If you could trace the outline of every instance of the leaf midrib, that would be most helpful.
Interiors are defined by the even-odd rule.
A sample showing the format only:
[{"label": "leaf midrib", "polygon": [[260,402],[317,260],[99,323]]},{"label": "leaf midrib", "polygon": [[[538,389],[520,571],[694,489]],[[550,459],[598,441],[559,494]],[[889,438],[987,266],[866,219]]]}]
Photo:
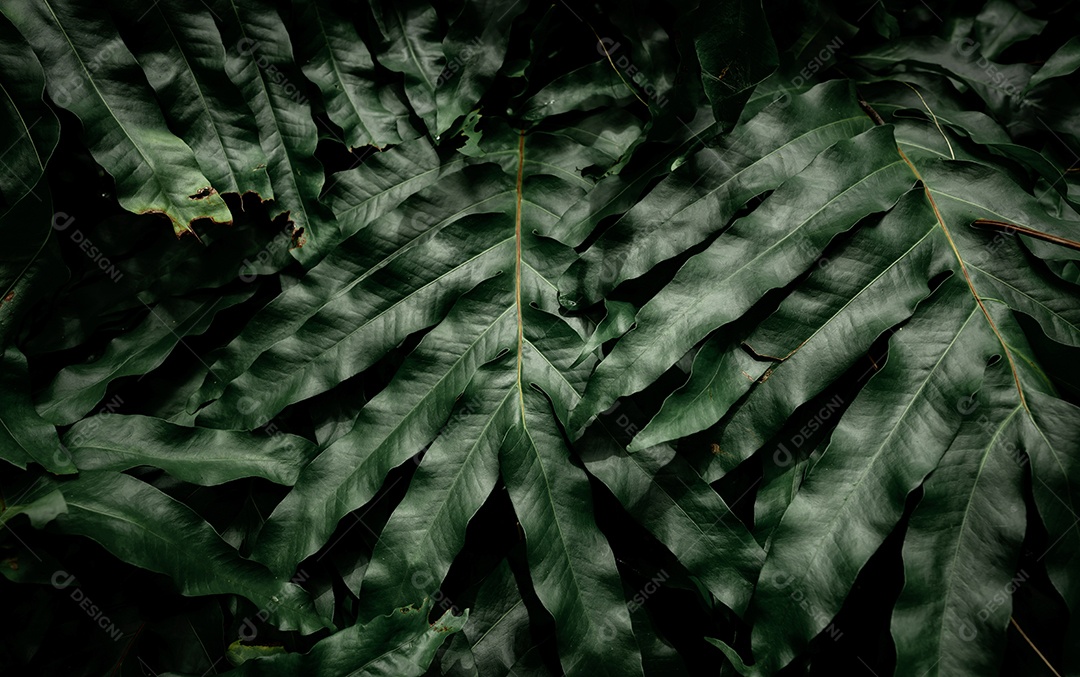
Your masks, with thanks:
[{"label": "leaf midrib", "polygon": [[[49,0],[41,0],[43,5],[48,9],[58,30],[62,34],[70,49],[72,54],[85,73],[88,80],[112,118],[143,159],[146,166],[150,168],[160,194],[170,205],[175,207],[158,174],[156,166],[136,140],[128,131],[127,127],[121,122],[97,85],[95,80],[75,46],[71,38],[59,19]],[[190,230],[189,224],[183,224],[183,230]],[[170,219],[175,220],[170,215]]]},{"label": "leaf midrib", "polygon": [[[735,278],[763,256],[775,250],[786,240],[802,230],[816,215],[845,194],[881,171],[887,170],[901,161],[897,161],[876,169],[828,200],[825,204],[778,240],[766,247],[752,259],[733,271],[725,277],[716,281],[725,283]],[[623,371],[630,371],[632,366],[645,356],[653,346],[649,344],[642,344],[637,352],[636,356],[626,364]],[[697,308],[701,303],[701,296],[696,302],[685,306],[679,317],[695,314]],[[655,297],[644,305],[648,307],[659,297]],[[669,318],[668,326],[677,326]]]},{"label": "leaf midrib", "polygon": [[[301,173],[294,164],[293,158],[285,141],[285,137],[278,118],[278,112],[272,97],[262,69],[252,56],[249,61],[256,72],[274,127],[274,131],[281,143],[281,153],[284,157],[289,168],[288,180],[295,192],[296,198],[296,204],[291,206],[288,211],[296,210],[303,215],[304,223],[299,225],[305,226],[305,234],[309,240],[314,239],[305,199],[295,176]],[[261,42],[249,36],[235,0],[228,0],[232,9],[242,36],[257,45]],[[271,179],[271,189],[274,181]],[[269,155],[266,160],[271,161]]]},{"label": "leaf midrib", "polygon": [[330,37],[326,30],[322,15],[320,2],[311,2],[309,6],[311,7],[318,23],[319,34],[324,37],[327,48],[328,57],[338,82],[342,83],[342,89],[353,111],[355,120],[363,130],[370,142],[374,144],[374,136],[364,120],[348,86],[346,85],[336,59]]},{"label": "leaf midrib", "polygon": [[42,118],[40,117],[33,123],[28,126],[19,107],[5,85],[0,81],[0,89],[3,93],[5,98],[9,101],[11,108],[16,114],[19,120],[22,132],[18,140],[10,147],[13,148],[24,138],[29,142],[30,146],[34,151],[34,155],[37,162],[38,168],[44,171],[44,164],[42,160],[41,155],[30,133],[30,129],[38,123]]},{"label": "leaf midrib", "polygon": [[152,8],[157,10],[177,47],[177,51],[181,54],[187,71],[195,85],[199,100],[206,113],[215,137],[221,150],[221,157],[225,160],[224,164],[236,190],[240,191],[240,182],[229,159],[229,155],[225,143],[213,114],[206,100],[201,81],[196,77],[187,54],[184,50],[183,43],[176,34],[171,23],[161,7],[160,0],[156,0]]},{"label": "leaf midrib", "polygon": [[898,146],[896,150],[918,181],[922,183],[925,196],[931,207],[958,263],[962,274],[970,292],[992,331],[1005,352],[1020,400],[1022,406],[1027,409],[1026,399],[1012,352],[986,307],[968,271],[966,262],[963,258],[947,224],[934,199],[933,193],[937,192],[926,181],[916,166]]},{"label": "leaf midrib", "polygon": [[[732,183],[744,173],[763,164],[765,160],[793,145],[804,138],[834,126],[861,119],[862,115],[850,117],[832,121],[809,130],[793,138],[752,162],[746,166],[738,170],[700,198],[689,203],[664,220],[660,225],[668,223],[688,209]],[[629,212],[618,220],[629,216]]]},{"label": "leaf midrib", "polygon": [[410,33],[404,19],[398,7],[395,7],[393,11],[395,17],[402,31],[403,40],[409,53],[410,58],[415,65],[434,102],[435,94],[435,89],[428,76],[424,66],[418,58],[412,40],[409,39]]},{"label": "leaf midrib", "polygon": [[[429,388],[427,395],[421,398],[421,403],[442,384],[478,343],[506,316],[510,309],[508,308],[492,321],[462,353],[437,381]],[[364,464],[371,458],[376,455],[386,442],[401,426],[405,422],[417,413],[421,407],[420,403],[410,409],[401,416],[398,424],[376,445],[375,449],[362,460],[345,480],[342,485],[350,481],[364,470]],[[333,443],[337,444],[344,439],[348,439],[346,435]],[[333,446],[329,445],[327,449]]]},{"label": "leaf midrib", "polygon": [[[971,319],[976,314],[977,308],[972,308],[964,322],[928,372],[916,392],[910,397],[908,402],[885,438],[873,453],[873,459],[880,458],[885,447],[896,434],[900,426],[937,370],[966,328]],[[839,507],[833,512],[826,529],[825,533],[830,534],[835,533],[835,526],[840,517],[844,507],[853,494],[866,478],[873,466],[873,462],[867,462],[864,466],[858,477],[844,497]],[[818,558],[824,551],[825,547],[817,547],[805,568],[804,575],[797,579],[801,582],[810,571]],[[822,457],[829,451],[826,447]]]},{"label": "leaf midrib", "polygon": [[[436,511],[427,513],[428,518],[421,521],[422,538],[417,546],[410,549],[410,553],[421,553],[428,549],[423,546],[433,545],[433,537],[434,527],[438,520],[446,511],[457,486],[461,480],[471,459],[475,456],[486,434],[493,424],[499,419],[503,407],[512,395],[512,391],[507,391],[501,400],[493,409],[491,414],[471,445],[457,464],[457,468],[451,480],[443,482],[446,487],[445,500],[441,500]],[[406,588],[406,581],[402,580],[398,587],[399,591]],[[408,569],[415,569],[416,561],[408,562]]]},{"label": "leaf midrib", "polygon": [[[947,571],[954,571],[958,560],[966,524],[969,518],[977,486],[982,475],[987,460],[992,452],[992,448],[1003,431],[1016,414],[1023,407],[1018,404],[1001,423],[988,443],[981,460],[972,485],[972,489],[965,503],[963,517],[958,528],[958,536]],[[940,626],[938,632],[937,648],[938,660],[941,660],[941,648],[946,627],[944,610],[949,607],[949,600],[953,595],[956,586],[947,584]],[[947,575],[946,580],[952,577]]]}]

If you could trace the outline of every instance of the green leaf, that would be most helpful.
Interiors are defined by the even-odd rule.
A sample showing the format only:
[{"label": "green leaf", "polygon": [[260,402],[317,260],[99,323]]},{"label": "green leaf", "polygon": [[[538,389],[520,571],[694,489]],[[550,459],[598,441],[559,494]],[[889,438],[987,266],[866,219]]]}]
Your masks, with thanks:
[{"label": "green leaf", "polygon": [[[34,461],[53,474],[70,474],[77,470],[62,450],[55,428],[39,415],[33,404],[27,358],[17,344],[28,314],[33,305],[49,293],[65,270],[56,262],[56,240],[53,236],[54,230],[47,225],[51,206],[50,194],[43,181],[35,186],[40,195],[29,191],[9,210],[0,217],[0,237],[8,243],[0,260],[0,365],[0,458],[22,469]],[[27,223],[39,223],[30,237],[20,236]],[[36,172],[32,164],[29,168],[30,175]]]},{"label": "green leaf", "polygon": [[169,218],[177,235],[190,231],[190,222],[204,217],[222,223],[231,221],[231,215],[221,198],[213,194],[203,199],[191,198],[212,184],[201,172],[191,148],[170,132],[148,89],[148,83],[134,58],[122,44],[104,42],[98,37],[117,34],[114,25],[99,9],[74,4],[64,0],[32,1],[22,0],[5,5],[3,11],[32,46],[46,72],[46,88],[53,102],[79,116],[95,158],[116,180],[118,202],[133,213],[161,213]]},{"label": "green leaf", "polygon": [[857,105],[848,82],[825,83],[801,96],[774,103],[719,142],[718,147],[701,150],[676,169],[600,236],[599,240],[574,262],[558,282],[561,302],[570,309],[593,304],[621,282],[640,276],[657,264],[697,244],[719,230],[750,198],[775,188],[814,159],[818,153],[839,140],[870,128],[871,123]]},{"label": "green leaf", "polygon": [[1004,0],[989,0],[974,21],[973,38],[978,41],[980,51],[991,59],[996,59],[1013,44],[1039,35],[1048,23],[1047,21],[1034,19],[1023,12],[1015,5]]},{"label": "green leaf", "polygon": [[349,237],[383,215],[394,212],[408,197],[434,183],[441,177],[454,172],[462,163],[442,162],[426,139],[418,139],[374,155],[360,166],[335,174],[324,197],[337,218],[342,239]]},{"label": "green leaf", "polygon": [[[512,208],[512,197],[497,172],[488,167],[451,174],[446,180],[419,194],[348,240],[293,287],[276,298],[255,317],[240,336],[224,349],[207,381],[188,405],[192,410],[211,399],[218,398],[200,412],[199,423],[220,427],[251,429],[265,423],[285,405],[324,391],[342,374],[353,375],[372,365],[378,354],[395,346],[409,333],[428,326],[445,314],[448,298],[437,307],[426,307],[431,299],[456,288],[461,294],[474,284],[470,275],[479,271],[481,280],[494,272],[511,254],[513,239],[506,239],[506,209]],[[351,315],[352,329],[329,341],[313,342],[308,335],[320,324],[316,319],[320,313],[329,316]],[[410,288],[390,292],[388,297],[380,299],[381,278],[390,273],[412,281]],[[489,251],[495,256],[474,258],[469,269],[456,271],[458,259],[470,251],[477,254]],[[256,401],[258,406],[239,412],[237,407],[242,397]],[[454,225],[454,220],[472,212],[480,212],[467,223]],[[471,238],[470,250],[449,250],[444,244],[463,245]],[[437,286],[415,277],[417,271],[440,282]],[[381,335],[387,326],[397,326],[398,337]],[[442,250],[442,261],[429,258]],[[407,323],[393,321],[399,312]],[[500,208],[505,216],[487,213]]]},{"label": "green leaf", "polygon": [[444,675],[510,674],[518,660],[529,652],[533,645],[529,629],[529,615],[520,593],[513,573],[506,560],[502,560],[493,572],[484,579],[477,592],[475,606],[470,611],[469,620],[460,634],[452,638],[440,660]]},{"label": "green leaf", "polygon": [[[966,420],[929,480],[923,486],[923,495],[911,518],[904,543],[904,587],[895,608],[891,630],[897,647],[898,670],[932,674],[953,674],[958,670],[993,670],[1000,659],[1004,632],[1010,620],[1010,593],[1031,576],[1026,570],[1015,573],[1025,526],[1025,512],[1020,480],[1027,460],[1018,449],[1025,412],[1006,382],[1003,388],[984,388],[975,417]],[[982,416],[996,423],[988,426]]]},{"label": "green leaf", "polygon": [[[0,523],[0,561],[10,619],[0,663],[16,674],[200,674],[230,659],[234,675],[653,675],[711,673],[1074,674],[1080,667],[1080,486],[1072,459],[1080,457],[1080,189],[1073,10],[1004,0],[961,6],[915,3],[831,8],[818,2],[630,3],[609,7],[521,2],[166,0],[156,3],[13,0],[0,9],[0,202]],[[199,236],[179,241],[137,214],[158,212]],[[77,573],[78,584],[58,593],[53,575]]]},{"label": "green leaf", "polygon": [[732,125],[755,86],[773,72],[778,64],[776,49],[760,0],[741,0],[733,3],[719,4],[705,3],[699,6],[692,19],[698,29],[695,35],[694,44],[702,70],[701,77],[705,92],[712,104],[715,118],[723,126]]},{"label": "green leaf", "polygon": [[636,309],[629,303],[618,301],[611,301],[606,304],[606,315],[586,341],[579,356],[575,362],[575,366],[596,353],[603,343],[623,335],[632,327]]},{"label": "green leaf", "polygon": [[4,148],[3,163],[0,167],[0,193],[9,207],[14,205],[33,190],[44,173],[46,165],[56,146],[59,135],[59,125],[55,115],[43,100],[45,78],[41,66],[29,45],[18,33],[7,18],[0,16],[0,101],[4,123],[0,128],[0,147]]},{"label": "green leaf", "polygon": [[1032,414],[1020,417],[1023,450],[1030,460],[1033,479],[1031,486],[1037,510],[1048,533],[1049,544],[1043,555],[1051,581],[1070,609],[1067,636],[1068,664],[1075,664],[1076,656],[1074,640],[1080,636],[1080,590],[1070,575],[1080,554],[1080,490],[1075,465],[1080,447],[1080,408],[1071,403],[1037,392],[1028,394]]},{"label": "green leaf", "polygon": [[246,433],[181,426],[150,417],[109,414],[102,414],[78,421],[64,436],[64,442],[79,470],[125,470],[143,465],[161,468],[178,479],[204,486],[210,486],[247,477],[261,477],[279,484],[292,485],[309,456],[314,455],[314,445],[304,438],[279,432],[264,437]]},{"label": "green leaf", "polygon": [[17,502],[8,503],[0,513],[0,525],[4,525],[17,515],[25,514],[34,528],[40,529],[60,515],[67,512],[67,505],[55,482],[51,481],[43,481],[39,478],[28,488],[21,492]]},{"label": "green leaf", "polygon": [[938,73],[953,76],[974,89],[992,111],[1003,115],[1022,104],[1022,94],[1034,72],[1033,68],[1025,64],[1001,64],[990,61],[982,52],[980,43],[970,37],[957,44],[951,44],[935,36],[922,36],[897,40],[860,55],[857,59],[870,67],[895,70],[909,64]]},{"label": "green leaf", "polygon": [[251,113],[239,92],[225,74],[225,56],[220,35],[212,15],[199,11],[201,6],[187,0],[164,0],[148,8],[131,0],[117,0],[114,4],[125,37],[149,82],[162,102],[168,121],[195,154],[200,169],[210,180],[210,185],[219,193],[255,193],[264,201],[274,197],[266,170],[266,160]]},{"label": "green leaf", "polygon": [[[357,321],[352,332],[325,346],[323,354],[295,359],[288,353],[304,344],[305,334],[266,317],[273,334],[250,334],[259,345],[273,346],[199,415],[210,424],[246,427],[299,395],[282,377],[281,368],[309,393],[325,386],[302,375],[309,368],[357,373],[412,332],[434,324],[392,379],[361,411],[351,432],[335,441],[302,472],[293,491],[277,506],[260,534],[253,555],[284,577],[324,544],[340,520],[372,499],[387,473],[430,445],[431,467],[416,476],[422,502],[407,498],[386,527],[388,544],[374,554],[363,613],[369,615],[418,597],[442,579],[459,546],[464,526],[490,490],[497,461],[526,533],[538,541],[529,546],[529,560],[542,602],[569,625],[559,633],[568,672],[597,668],[610,662],[611,641],[599,641],[601,628],[619,641],[619,660],[613,671],[639,663],[611,552],[597,549],[605,542],[590,522],[575,521],[567,537],[588,541],[592,552],[586,560],[577,544],[550,535],[553,525],[579,515],[563,511],[563,483],[574,487],[583,510],[588,504],[586,477],[568,461],[564,444],[548,449],[527,435],[543,429],[547,446],[558,437],[555,421],[565,421],[590,364],[569,368],[583,348],[574,327],[553,313],[558,307],[552,280],[569,256],[568,249],[545,236],[558,220],[559,193],[587,180],[555,178],[571,174],[560,166],[590,151],[563,138],[530,154],[527,137],[518,136],[515,178],[492,166],[469,167],[410,199],[430,221],[383,217],[362,230],[309,274],[310,288],[304,283],[285,293],[273,313],[283,313],[300,327],[314,327],[345,308]],[[519,486],[529,469],[551,464],[552,495],[535,495]],[[424,555],[401,560],[393,543],[425,541]],[[255,412],[238,412],[230,406],[240,391],[261,400]],[[550,576],[551,569],[569,566],[581,571],[578,584]],[[461,473],[459,491],[441,484],[433,489],[434,477]],[[392,274],[407,285],[388,297],[382,277]],[[253,352],[241,342],[228,354],[251,365]],[[461,423],[451,414],[460,395]],[[268,376],[265,384],[252,391],[249,384]],[[277,331],[294,332],[291,337],[274,340]],[[229,364],[223,373],[242,373]],[[525,405],[537,397],[546,404]]]},{"label": "green leaf", "polygon": [[446,64],[435,83],[435,97],[437,106],[436,127],[431,129],[436,139],[452,127],[457,120],[471,111],[491,84],[497,71],[502,67],[509,41],[511,23],[527,8],[525,3],[507,4],[498,0],[467,0],[462,3],[460,13],[451,23],[443,41],[442,50]]},{"label": "green leaf", "polygon": [[[949,269],[953,259],[932,211],[920,191],[911,191],[878,223],[859,231],[850,241],[828,258],[744,342],[755,353],[775,360],[767,379],[761,380],[731,418],[718,442],[722,453],[714,459],[707,477],[714,478],[730,470],[761,448],[795,413],[848,371],[869,350],[874,339],[910,318],[917,304],[931,294],[927,281]],[[828,418],[841,402],[831,397],[811,419],[820,422]],[[714,415],[710,424],[720,419]]]},{"label": "green leaf", "polygon": [[26,358],[14,345],[4,349],[0,374],[0,457],[24,470],[29,462],[36,462],[50,472],[68,474],[76,472],[76,468],[67,455],[62,452],[59,438],[54,427],[48,423],[38,414],[29,398],[29,381]]},{"label": "green leaf", "polygon": [[405,91],[413,110],[424,121],[430,135],[434,138],[438,136],[436,90],[440,83],[440,76],[447,63],[443,49],[438,15],[435,8],[414,0],[403,2],[391,2],[387,0],[369,0],[376,24],[384,40],[376,52],[376,58],[381,65],[392,71],[403,74]]},{"label": "green leaf", "polygon": [[335,242],[336,225],[326,209],[317,202],[325,177],[321,163],[314,156],[317,143],[317,132],[302,77],[294,62],[292,46],[283,21],[275,9],[250,0],[218,0],[213,3],[215,15],[222,24],[222,36],[225,47],[225,70],[253,111],[275,200],[276,213],[288,212],[298,245],[290,252],[303,263],[309,266],[326,254]]},{"label": "green leaf", "polygon": [[426,621],[432,603],[426,600],[420,608],[409,607],[398,609],[364,624],[358,624],[340,631],[320,641],[307,653],[281,653],[245,660],[241,666],[223,674],[238,677],[273,677],[329,675],[399,675],[403,677],[419,677],[424,674],[436,651],[447,638],[460,631],[467,622],[468,613],[456,617],[448,612],[432,625]]},{"label": "green leaf", "polygon": [[[662,542],[692,574],[699,577],[712,594],[737,613],[743,613],[750,598],[764,555],[745,526],[741,523],[721,497],[683,460],[670,448],[658,446],[629,455],[605,432],[582,438],[581,445],[589,450],[583,457],[586,468],[606,485],[632,516]],[[720,566],[712,559],[716,552],[725,552],[725,562]],[[605,419],[601,425],[606,429],[610,424]]]},{"label": "green leaf", "polygon": [[[662,408],[635,437],[627,449],[632,452],[643,450],[705,429],[716,423],[729,408],[750,389],[752,385],[770,371],[769,362],[752,358],[747,352],[716,337],[707,339],[695,356],[690,378],[664,401]],[[731,453],[731,445],[721,442],[721,452],[726,458],[736,456]],[[746,439],[745,433],[736,439]]]},{"label": "green leaf", "polygon": [[824,630],[837,611],[862,566],[900,518],[907,493],[915,489],[934,468],[957,435],[962,417],[955,404],[969,393],[979,391],[984,364],[999,346],[963,281],[951,277],[892,339],[888,362],[867,384],[843,417],[821,459],[813,466],[772,537],[772,545],[761,574],[750,613],[756,622],[753,634],[754,654],[770,672],[784,666],[813,637]]},{"label": "green leaf", "polygon": [[523,418],[536,419],[510,430],[499,457],[512,502],[526,538],[532,580],[538,596],[557,621],[560,655],[566,675],[642,675],[641,659],[609,546],[590,518],[592,512],[587,477],[571,466],[564,440],[555,426],[548,423],[550,405],[542,395],[531,389],[523,394]]},{"label": "green leaf", "polygon": [[236,667],[250,660],[285,653],[285,648],[281,646],[246,645],[241,643],[241,640],[235,640],[229,647],[225,657]]},{"label": "green leaf", "polygon": [[378,81],[374,59],[352,24],[331,2],[320,0],[316,2],[294,2],[303,42],[298,46],[303,58],[302,66],[305,76],[318,86],[326,102],[328,115],[344,132],[349,149],[370,145],[380,148],[399,143],[415,134],[406,122],[408,111],[403,101],[400,89]]},{"label": "green leaf", "polygon": [[109,385],[113,380],[126,376],[145,374],[161,364],[185,337],[205,333],[216,313],[249,299],[256,289],[251,285],[226,295],[206,295],[203,300],[179,298],[170,299],[153,307],[147,306],[148,314],[142,323],[132,331],[112,341],[98,360],[70,367],[59,372],[37,405],[42,418],[59,425],[70,424],[87,414],[104,396]]},{"label": "green leaf", "polygon": [[637,313],[637,328],[624,336],[596,370],[569,426],[575,431],[619,397],[639,391],[712,330],[741,316],[759,295],[786,284],[813,263],[835,236],[848,230],[862,217],[888,209],[910,185],[910,174],[901,159],[889,152],[894,146],[890,128],[875,128],[849,141],[840,141],[824,152],[801,173],[773,192],[760,208],[732,225],[701,254],[692,257],[679,271],[674,280]]},{"label": "green leaf", "polygon": [[600,61],[576,69],[554,79],[523,104],[522,116],[525,120],[538,121],[556,115],[579,110],[589,111],[605,107],[613,108],[631,103],[637,93],[607,61]]},{"label": "green leaf", "polygon": [[481,369],[460,397],[460,403],[437,438],[426,451],[409,485],[409,490],[382,531],[366,573],[360,596],[362,617],[375,616],[383,610],[421,599],[437,591],[456,554],[463,547],[468,522],[489,496],[499,477],[498,452],[506,430],[513,425],[514,409],[513,371]]},{"label": "green leaf", "polygon": [[1032,89],[1043,82],[1068,75],[1080,68],[1080,37],[1073,37],[1056,51],[1032,76],[1028,84],[1028,90]]},{"label": "green leaf", "polygon": [[110,470],[84,472],[59,486],[69,510],[54,523],[61,532],[89,537],[117,556],[133,565],[168,575],[183,595],[239,594],[251,600],[283,629],[294,629],[306,634],[319,630],[326,625],[315,615],[309,595],[296,584],[279,582],[260,564],[244,559],[215,533],[212,527],[181,503],[138,479]]}]

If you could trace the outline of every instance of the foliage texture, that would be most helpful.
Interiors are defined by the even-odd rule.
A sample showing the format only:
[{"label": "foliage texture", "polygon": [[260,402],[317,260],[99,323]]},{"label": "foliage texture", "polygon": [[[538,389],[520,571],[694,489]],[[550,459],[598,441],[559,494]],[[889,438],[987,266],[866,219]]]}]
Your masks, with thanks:
[{"label": "foliage texture", "polygon": [[124,675],[487,675],[1072,674],[1080,670],[1080,169],[1080,7],[1058,2],[877,2],[865,7],[821,0],[606,2],[344,0],[3,0],[0,4],[0,359],[0,563],[8,604],[0,660],[3,674]]}]

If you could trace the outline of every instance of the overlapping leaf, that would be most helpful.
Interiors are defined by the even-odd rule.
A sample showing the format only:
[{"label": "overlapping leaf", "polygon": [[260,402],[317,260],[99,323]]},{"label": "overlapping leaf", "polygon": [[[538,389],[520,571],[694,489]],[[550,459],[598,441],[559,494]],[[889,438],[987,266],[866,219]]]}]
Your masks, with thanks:
[{"label": "overlapping leaf", "polygon": [[[768,675],[791,661],[837,615],[858,573],[901,518],[907,495],[927,481],[904,544],[909,578],[893,621],[900,665],[913,671],[948,673],[975,660],[995,665],[994,648],[1008,621],[1007,607],[993,601],[1013,578],[1024,526],[1021,484],[1028,453],[1050,453],[1034,407],[1063,407],[1027,347],[1012,310],[1030,315],[1056,341],[1076,345],[1077,295],[1052,275],[1031,269],[1027,253],[1016,240],[990,240],[967,227],[979,217],[1026,224],[1046,233],[1073,230],[1036,207],[1035,200],[988,167],[956,161],[929,160],[914,146],[911,160],[902,148],[880,146],[881,163],[895,158],[922,183],[922,190],[909,192],[876,223],[863,227],[828,257],[744,343],[753,356],[773,363],[760,380],[740,367],[738,346],[698,352],[693,375],[631,448],[695,432],[717,421],[739,400],[721,426],[715,453],[705,467],[706,478],[720,477],[761,448],[806,404],[850,370],[880,335],[901,324],[889,341],[888,361],[869,380],[843,414],[824,452],[806,467],[793,465],[786,473],[797,485],[780,523],[769,536],[769,550],[750,605],[755,665],[744,670]],[[658,336],[687,350],[708,331],[738,316],[721,314],[733,301],[701,303],[718,276],[693,267],[740,227],[738,221],[706,250],[686,263],[673,280],[636,314],[636,328],[622,338],[589,381],[597,404],[575,415],[579,421],[649,381],[637,370],[652,357]],[[801,183],[829,151],[770,196],[745,221],[769,214],[770,203],[798,186],[801,205],[814,204],[813,194],[828,182]],[[715,271],[731,276],[755,256],[730,248],[736,255]],[[808,257],[783,271],[793,277],[813,260]],[[832,414],[831,406],[816,413],[813,430]],[[1066,538],[1072,525],[1058,525],[1052,537]],[[670,355],[652,369],[655,375],[674,362]],[[773,458],[789,465],[790,450]],[[751,272],[767,279],[773,267]],[[669,293],[673,300],[665,313],[660,310]],[[689,321],[671,324],[672,313]]]},{"label": "overlapping leaf", "polygon": [[[336,440],[304,470],[293,492],[276,508],[261,532],[253,555],[284,576],[325,543],[340,520],[372,499],[387,472],[427,449],[408,494],[384,530],[364,582],[362,614],[369,617],[432,592],[445,575],[464,538],[465,527],[502,474],[529,542],[534,583],[543,603],[568,626],[559,633],[566,670],[640,671],[613,561],[596,526],[580,517],[590,514],[586,477],[572,466],[558,426],[576,400],[589,364],[568,368],[581,352],[581,340],[572,326],[550,312],[558,307],[553,280],[572,254],[557,241],[558,193],[579,192],[587,182],[567,169],[568,161],[612,161],[560,135],[505,136],[516,143],[514,174],[492,165],[470,166],[411,197],[401,208],[364,228],[265,311],[227,352],[210,379],[239,374],[198,417],[210,424],[251,427],[286,404],[314,394],[359,371],[411,333],[435,323],[386,388],[362,410],[352,432]],[[345,316],[352,329],[323,342],[317,353],[309,332]],[[601,625],[612,629],[610,641],[599,642]],[[250,411],[237,411],[229,405],[247,399]],[[319,371],[337,376],[311,380]]]},{"label": "overlapping leaf", "polygon": [[389,614],[341,631],[319,642],[306,654],[270,654],[263,658],[245,661],[239,668],[223,674],[238,676],[283,677],[297,675],[347,674],[396,675],[417,677],[424,674],[436,651],[445,640],[461,630],[467,620],[467,615],[455,616],[447,612],[434,624],[429,624],[426,617],[431,607],[430,600],[417,608],[410,607],[394,610]]},{"label": "overlapping leaf", "polygon": [[116,179],[119,203],[135,213],[161,213],[168,217],[178,235],[189,230],[191,221],[202,217],[225,223],[232,218],[220,195],[208,194],[194,199],[212,184],[202,173],[190,148],[170,132],[136,60],[120,40],[104,41],[99,36],[116,36],[116,30],[107,16],[94,9],[61,2],[24,2],[5,5],[3,12],[29,42],[46,72],[46,86],[53,101],[76,114],[86,128],[96,160]]},{"label": "overlapping leaf", "polygon": [[[239,674],[675,674],[724,654],[742,674],[773,674],[843,650],[827,643],[888,557],[896,604],[878,603],[896,651],[875,661],[902,674],[992,673],[1008,665],[1078,665],[1076,650],[1026,651],[1058,635],[1024,633],[1021,658],[1005,636],[1042,596],[1069,610],[1064,643],[1080,638],[1078,447],[1080,420],[1073,363],[1080,347],[1075,161],[1077,48],[1047,11],[997,0],[938,24],[921,2],[898,21],[889,2],[864,10],[755,3],[585,6],[492,3],[164,1],[148,6],[113,0],[100,7],[60,0],[14,0],[0,18],[1,114],[11,125],[0,172],[2,256],[0,457],[15,469],[0,506],[7,580],[47,582],[56,535],[73,535],[71,552],[100,552],[161,575],[149,582],[163,599],[192,598],[152,620],[93,593],[116,619],[129,619],[131,642],[97,671],[130,672],[130,646],[197,673],[227,655]],[[72,136],[112,178],[124,210],[168,215],[176,233],[204,229],[208,250],[121,242],[129,224],[97,204],[54,161],[58,125],[41,92],[83,124]],[[80,278],[91,218],[127,279]],[[78,218],[77,235],[57,239],[50,193]],[[32,640],[21,663],[51,668]],[[200,647],[176,639],[186,623]]]}]

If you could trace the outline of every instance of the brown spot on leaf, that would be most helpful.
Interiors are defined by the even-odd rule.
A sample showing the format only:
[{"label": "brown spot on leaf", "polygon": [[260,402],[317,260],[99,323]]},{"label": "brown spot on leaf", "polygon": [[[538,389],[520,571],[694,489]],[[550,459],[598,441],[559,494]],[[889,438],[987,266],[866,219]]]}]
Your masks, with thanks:
[{"label": "brown spot on leaf", "polygon": [[216,190],[209,186],[202,188],[194,194],[187,196],[193,200],[200,200],[208,198],[212,195],[216,194]]}]

